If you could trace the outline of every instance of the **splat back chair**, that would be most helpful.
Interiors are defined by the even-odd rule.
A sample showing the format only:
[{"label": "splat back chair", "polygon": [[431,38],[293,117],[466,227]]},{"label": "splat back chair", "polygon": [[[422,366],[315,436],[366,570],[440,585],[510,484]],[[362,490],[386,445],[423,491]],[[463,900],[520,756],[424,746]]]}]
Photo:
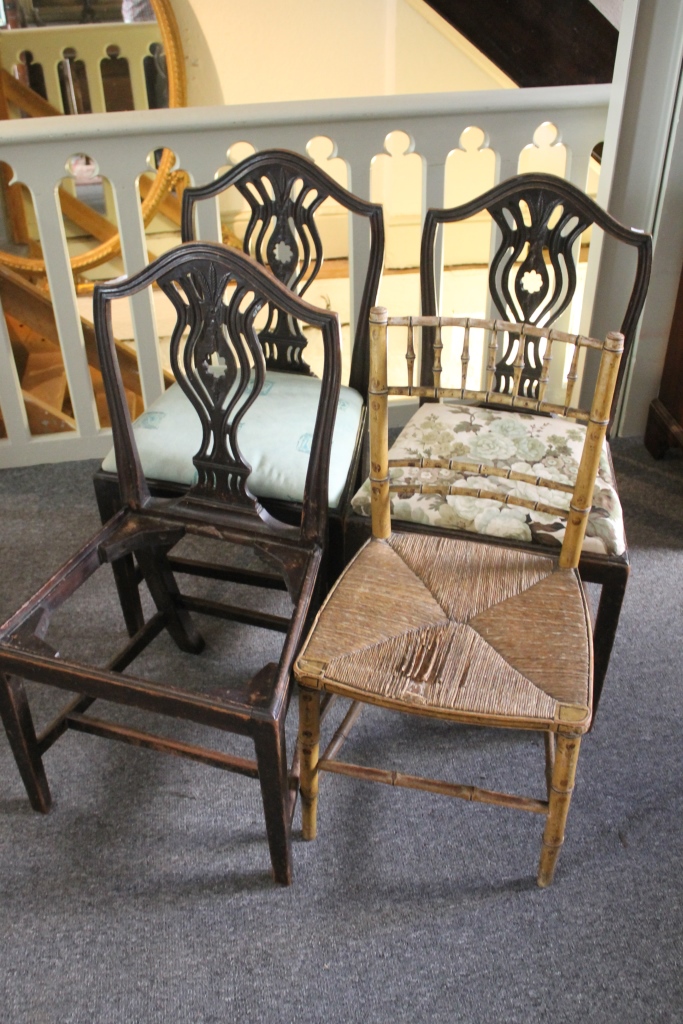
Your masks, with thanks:
[{"label": "splat back chair", "polygon": [[[247,201],[250,213],[242,248],[265,267],[290,291],[303,297],[323,267],[323,247],[317,224],[318,209],[330,197],[354,217],[354,230],[369,232],[369,255],[352,350],[349,385],[342,387],[333,442],[329,490],[331,553],[341,561],[342,538],[341,515],[358,484],[364,430],[368,372],[368,314],[376,299],[383,261],[384,235],[382,206],[359,199],[339,185],[308,158],[285,150],[268,150],[254,154],[209,184],[185,190],[183,198],[182,241],[193,240],[195,206],[234,189]],[[259,333],[268,379],[260,423],[248,412],[244,424],[251,437],[254,491],[272,513],[285,521],[296,522],[300,518],[306,462],[303,440],[311,432],[321,386],[306,362],[307,339],[297,319],[272,305]],[[135,428],[142,465],[153,494],[180,494],[193,480],[192,457],[196,447],[196,427],[189,402],[180,386],[174,385],[145,413]],[[112,452],[94,478],[101,517],[105,520],[121,505]],[[131,561],[119,567],[119,590],[131,632],[140,626],[141,612]],[[151,412],[158,424],[154,432],[145,429]],[[191,563],[175,566],[191,573]]]},{"label": "splat back chair", "polygon": [[[320,770],[535,812],[547,816],[537,881],[542,887],[550,884],[563,836],[581,738],[590,725],[592,709],[592,655],[590,618],[577,568],[623,345],[622,334],[609,334],[605,342],[510,323],[449,318],[388,318],[385,308],[371,312],[370,442],[371,446],[372,537],[354,558],[325,602],[294,666],[300,692],[301,784],[304,838],[314,839]],[[531,412],[560,413],[583,425],[585,440],[574,486],[503,468],[460,462],[458,482],[421,483],[422,469],[453,470],[456,459],[389,459],[387,399],[392,395],[477,401],[492,389],[498,343],[513,338],[512,387],[500,400],[503,405]],[[341,761],[338,755],[363,704],[470,725],[535,730],[545,733],[546,798],[513,795]],[[399,491],[434,495],[455,494],[461,502],[487,497],[517,508],[533,508],[565,522],[560,557],[548,550],[526,551],[503,543],[494,545],[471,535],[461,538],[431,533],[391,532],[390,493]],[[566,347],[600,351],[601,363],[590,412],[573,407],[571,379],[561,405],[545,401],[546,380],[553,358],[563,358]],[[387,385],[387,325],[407,328],[407,385]],[[324,753],[320,755],[320,693],[351,697],[351,706]],[[441,388],[437,372],[445,328],[455,328],[463,372],[460,388]],[[414,385],[415,328],[432,327],[435,383]],[[485,389],[467,388],[470,331],[483,330],[488,364]],[[523,382],[525,349],[530,340],[541,342],[543,368],[536,397],[526,395]],[[393,467],[411,471],[411,481],[389,482]],[[515,494],[500,486],[513,481]]]},{"label": "splat back chair", "polygon": [[[290,694],[291,665],[317,592],[325,533],[330,448],[341,373],[341,344],[338,317],[302,301],[251,258],[221,245],[190,243],[163,255],[142,272],[95,288],[95,327],[112,424],[123,507],[0,630],[0,712],[33,808],[45,812],[51,804],[43,763],[45,752],[69,728],[183,756],[260,780],[274,877],[283,884],[291,878],[290,825],[293,802],[285,755],[284,721]],[[250,408],[257,412],[266,378],[265,357],[255,329],[255,318],[268,305],[321,331],[324,363],[299,523],[285,525],[267,512],[250,490],[251,467],[242,446],[240,427]],[[193,457],[197,481],[180,495],[169,499],[152,496],[139,458],[116,357],[111,319],[111,302],[157,284],[171,301],[178,316],[171,343],[172,371],[200,424],[200,439]],[[124,647],[103,663],[85,663],[50,646],[49,621],[99,569],[134,554],[151,597],[153,613]],[[205,644],[190,612],[240,623],[239,642],[248,645],[252,626],[284,636],[279,658],[235,685],[224,682],[230,666],[212,671],[211,661],[188,682],[186,654],[199,654]],[[255,746],[255,760],[194,746],[87,714],[95,698],[251,737]],[[168,552],[184,537],[196,545],[220,545],[222,553],[201,564],[208,580],[244,585],[263,608],[264,594],[285,590],[288,615],[255,611],[253,597],[241,605],[181,594],[170,566]],[[164,630],[180,649],[168,684],[129,673],[130,664]],[[30,680],[78,693],[36,738],[23,681]],[[111,630],[117,642],[126,630]]]},{"label": "splat back chair", "polygon": [[[634,279],[624,282],[624,315],[620,328],[626,344],[610,415],[610,423],[647,290],[651,260],[651,236],[623,226],[571,184],[549,174],[525,174],[502,183],[468,203],[449,209],[430,209],[426,216],[421,245],[421,298],[423,315],[437,315],[435,249],[441,225],[464,221],[487,210],[498,229],[497,244],[489,265],[488,284],[490,299],[501,318],[547,329],[553,326],[569,307],[577,285],[577,258],[582,234],[591,226],[633,249]],[[478,399],[482,411],[439,406],[424,400],[393,446],[396,456],[454,456],[510,468],[523,466],[528,474],[549,476],[570,484],[575,480],[581,441],[573,421],[559,416],[547,422],[506,409],[499,396],[511,393],[517,355],[517,337],[507,334],[505,345],[491,355],[494,368],[492,384]],[[609,660],[629,572],[629,562],[621,509],[607,442],[580,559],[580,571],[584,581],[602,585],[595,627],[595,703],[597,707]],[[455,533],[476,532],[537,551],[539,545],[560,546],[562,524],[543,515],[498,506],[496,515],[490,503],[476,498],[467,509],[450,496],[439,501],[432,495],[416,493],[412,497],[394,496],[393,514],[400,529]],[[521,383],[524,396],[537,397],[544,368],[537,337],[527,332]],[[423,387],[433,383],[433,339],[426,329],[419,372]],[[369,484],[351,501],[356,514],[369,516]],[[503,404],[502,418],[491,437],[488,421],[491,408],[498,412]],[[363,531],[357,515],[350,520],[350,537]],[[457,480],[458,472],[442,471],[437,475]],[[358,540],[349,539],[349,551],[358,547]],[[441,308],[442,313],[471,312]],[[569,372],[574,375],[580,367],[573,363]],[[396,469],[397,481],[407,471]]]}]

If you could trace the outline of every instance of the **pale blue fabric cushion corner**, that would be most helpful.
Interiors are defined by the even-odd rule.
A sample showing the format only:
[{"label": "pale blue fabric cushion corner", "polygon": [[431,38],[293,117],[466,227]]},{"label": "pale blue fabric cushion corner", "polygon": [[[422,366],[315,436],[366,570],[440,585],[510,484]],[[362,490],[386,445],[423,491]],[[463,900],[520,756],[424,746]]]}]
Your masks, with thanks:
[{"label": "pale blue fabric cushion corner", "polygon": [[[269,372],[263,389],[241,423],[238,436],[243,455],[252,467],[248,486],[258,497],[302,501],[311,442],[321,387],[320,379],[285,373]],[[132,426],[146,477],[191,486],[196,480],[196,470],[192,461],[201,443],[201,427],[197,412],[176,382]],[[347,387],[341,387],[333,438],[329,480],[329,504],[333,509],[339,504],[353,456],[364,402],[357,392]],[[108,472],[117,471],[113,448],[103,461],[102,469]]]}]

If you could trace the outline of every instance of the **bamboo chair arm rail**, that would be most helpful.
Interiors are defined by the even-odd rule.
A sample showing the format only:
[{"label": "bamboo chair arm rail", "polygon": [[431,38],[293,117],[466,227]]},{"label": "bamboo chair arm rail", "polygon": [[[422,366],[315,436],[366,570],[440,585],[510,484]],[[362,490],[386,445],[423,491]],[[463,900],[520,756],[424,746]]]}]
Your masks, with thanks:
[{"label": "bamboo chair arm rail", "polygon": [[[416,493],[427,494],[453,495],[480,498],[497,501],[507,505],[514,505],[566,519],[570,510],[557,506],[527,499],[492,489],[459,487],[454,485],[422,484],[389,484],[389,491],[408,496]],[[576,511],[584,511],[577,508]]]},{"label": "bamboo chair arm rail", "polygon": [[573,494],[575,485],[562,483],[552,479],[488,465],[456,460],[422,458],[416,459],[402,458],[389,460],[389,467],[424,468],[440,468],[456,470],[468,474],[483,476],[491,476],[523,482],[538,486]]},{"label": "bamboo chair arm rail", "polygon": [[601,350],[604,346],[604,341],[587,336],[574,334],[554,329],[540,328],[521,322],[516,322],[493,319],[482,319],[466,317],[417,316],[415,317],[405,316],[401,317],[387,317],[387,327],[397,326],[420,327],[460,327],[466,329],[482,329],[492,331],[521,333],[527,337],[540,338]]},{"label": "bamboo chair arm rail", "polygon": [[506,394],[494,391],[474,391],[467,389],[418,386],[388,386],[385,391],[371,390],[370,394],[385,394],[392,396],[444,399],[458,399],[551,414],[574,419],[582,423],[588,422],[590,413],[586,410],[518,395]]}]

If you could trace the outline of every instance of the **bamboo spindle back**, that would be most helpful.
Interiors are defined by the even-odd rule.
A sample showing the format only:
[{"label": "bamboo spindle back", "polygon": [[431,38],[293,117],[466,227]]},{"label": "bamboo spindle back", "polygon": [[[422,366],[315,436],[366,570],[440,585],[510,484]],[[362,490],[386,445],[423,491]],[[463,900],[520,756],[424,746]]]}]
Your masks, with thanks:
[{"label": "bamboo spindle back", "polygon": [[387,309],[383,307],[373,307],[369,316],[370,356],[369,407],[371,507],[373,537],[386,540],[391,534],[388,455],[388,401],[387,378]]},{"label": "bamboo spindle back", "polygon": [[[451,494],[496,500],[559,516],[567,522],[559,563],[563,567],[577,567],[584,537],[624,343],[624,335],[610,332],[605,341],[505,322],[459,318],[421,317],[388,317],[386,308],[374,307],[370,315],[370,431],[372,532],[374,537],[384,540],[391,535],[390,492],[398,490],[409,492]],[[586,424],[586,435],[575,485],[491,465],[481,465],[460,460],[417,456],[390,460],[388,449],[388,396],[394,394],[436,398],[465,399],[486,404],[488,400],[525,411],[540,411],[574,418]],[[569,509],[479,486],[472,488],[451,484],[422,484],[417,481],[391,485],[389,470],[393,466],[455,469],[466,475],[513,479],[571,495]],[[509,393],[489,393],[492,354],[495,350],[496,334],[502,330],[517,334],[519,347],[514,366],[513,387]],[[592,348],[601,351],[601,360],[590,412],[569,407],[577,375],[580,348]],[[442,336],[442,326],[464,329],[460,389],[440,387]],[[544,401],[544,394],[549,377],[553,341],[573,344],[574,350],[567,378],[564,405]],[[412,386],[415,326],[434,328],[434,386]],[[478,392],[466,389],[465,380],[469,356],[469,331],[473,326],[489,332],[489,340],[484,349],[487,366],[487,392]],[[388,326],[408,328],[407,352],[408,387],[388,386]],[[537,397],[520,394],[521,369],[527,337],[547,338]]]},{"label": "bamboo spindle back", "polygon": [[604,440],[610,417],[610,412],[621,358],[624,348],[624,335],[617,332],[609,332],[605,340],[584,444],[559,561],[560,566],[567,568],[577,568],[592,501],[594,487]]}]

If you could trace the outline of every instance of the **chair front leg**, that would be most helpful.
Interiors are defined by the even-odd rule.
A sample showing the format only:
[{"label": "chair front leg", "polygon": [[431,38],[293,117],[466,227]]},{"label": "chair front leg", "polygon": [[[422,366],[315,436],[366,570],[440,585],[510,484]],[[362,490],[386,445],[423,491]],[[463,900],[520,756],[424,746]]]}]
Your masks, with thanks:
[{"label": "chair front leg", "polygon": [[559,852],[564,840],[565,827],[574,784],[581,739],[579,735],[565,735],[558,733],[549,796],[549,809],[543,837],[537,880],[538,887],[548,887],[552,882]]},{"label": "chair front leg", "polygon": [[318,767],[320,730],[320,691],[301,688],[299,700],[299,733],[298,740],[301,759],[300,789],[302,804],[302,831],[304,840],[312,840],[316,838],[317,830],[317,808],[319,771]]},{"label": "chair front leg", "polygon": [[284,732],[280,721],[260,727],[254,737],[255,747],[273,875],[276,882],[285,885],[292,884],[291,834],[289,785]]},{"label": "chair front leg", "polygon": [[46,814],[51,808],[51,796],[38,746],[35,730],[24,685],[20,679],[0,673],[0,716],[4,724],[8,739],[33,810]]}]

